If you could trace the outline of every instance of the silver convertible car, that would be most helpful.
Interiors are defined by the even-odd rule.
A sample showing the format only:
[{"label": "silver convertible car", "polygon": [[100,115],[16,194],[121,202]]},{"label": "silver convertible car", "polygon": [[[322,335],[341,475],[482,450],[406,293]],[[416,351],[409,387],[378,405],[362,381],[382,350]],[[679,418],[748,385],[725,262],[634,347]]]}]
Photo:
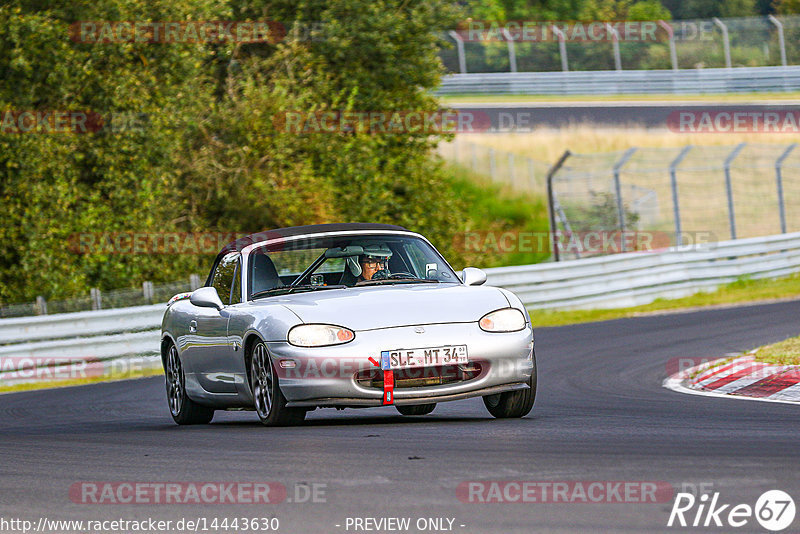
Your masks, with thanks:
[{"label": "silver convertible car", "polygon": [[437,403],[481,396],[489,413],[498,418],[523,417],[531,411],[537,390],[533,330],[528,314],[518,297],[505,289],[483,286],[487,275],[474,267],[456,273],[425,237],[394,225],[350,223],[294,227],[254,234],[227,245],[217,257],[204,287],[172,298],[163,319],[161,345],[169,409],[177,424],[201,424],[210,422],[216,410],[254,409],[263,424],[273,426],[301,423],[307,411],[325,407],[348,408],[394,405],[402,415],[424,415],[433,411]]}]

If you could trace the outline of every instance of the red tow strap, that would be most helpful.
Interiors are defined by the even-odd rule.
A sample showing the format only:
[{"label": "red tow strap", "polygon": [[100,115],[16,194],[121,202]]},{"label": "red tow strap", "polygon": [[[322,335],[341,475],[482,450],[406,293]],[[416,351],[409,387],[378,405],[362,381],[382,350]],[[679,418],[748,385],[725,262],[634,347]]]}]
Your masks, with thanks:
[{"label": "red tow strap", "polygon": [[384,386],[383,401],[383,405],[388,405],[393,404],[394,398],[394,379],[393,372],[390,365],[389,351],[385,351],[381,353],[380,367],[383,371],[384,378],[383,382]]},{"label": "red tow strap", "polygon": [[384,391],[383,404],[386,405],[393,404],[393,400],[394,378],[392,370],[384,370]]}]

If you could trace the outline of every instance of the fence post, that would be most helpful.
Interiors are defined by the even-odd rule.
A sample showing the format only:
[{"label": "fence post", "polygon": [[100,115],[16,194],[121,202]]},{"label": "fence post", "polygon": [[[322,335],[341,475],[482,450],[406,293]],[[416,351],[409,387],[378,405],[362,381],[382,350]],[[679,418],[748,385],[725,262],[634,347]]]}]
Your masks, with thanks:
[{"label": "fence post", "polygon": [[555,216],[555,198],[553,186],[553,179],[555,175],[561,168],[565,162],[571,155],[570,151],[566,150],[555,164],[549,170],[546,178],[548,201],[548,207],[550,226],[550,235],[553,251],[554,261],[559,262],[559,253],[557,235],[558,231]]},{"label": "fence post", "polygon": [[489,148],[490,177],[493,183],[496,179],[496,159],[495,152],[494,148]]},{"label": "fence post", "polygon": [[726,186],[729,217],[729,222],[731,235],[731,239],[735,240],[737,238],[736,233],[735,215],[730,170],[732,162],[746,145],[746,143],[741,143],[735,147],[733,151],[729,154],[724,163],[724,167]]},{"label": "fence post", "polygon": [[613,168],[614,182],[616,195],[620,235],[621,245],[620,249],[623,253],[626,251],[624,235],[626,225],[625,220],[624,205],[622,196],[620,174],[621,169],[633,155],[636,151],[638,149],[634,147],[627,150],[620,159],[620,160],[616,162]]},{"label": "fence post", "polygon": [[47,303],[43,296],[37,296],[35,303],[37,310],[37,315],[48,315],[47,307]]},{"label": "fence post", "polygon": [[715,17],[711,20],[722,30],[724,50],[726,64],[726,68],[731,68],[732,66],[729,36],[727,26],[719,18]]},{"label": "fence post", "polygon": [[679,70],[677,58],[677,54],[673,28],[667,23],[663,20],[659,20],[658,24],[667,31],[669,39],[669,43],[670,55],[672,66],[672,70],[676,71]]},{"label": "fence post", "polygon": [[504,27],[503,32],[507,40],[508,53],[509,57],[510,72],[515,73],[517,72],[517,65],[514,40],[508,29]]},{"label": "fence post", "polygon": [[566,46],[566,38],[564,34],[560,29],[553,25],[552,28],[553,33],[557,35],[559,44],[559,49],[562,67],[562,72],[569,72],[568,61]]},{"label": "fence post", "polygon": [[97,288],[90,288],[90,296],[92,303],[92,310],[94,311],[102,309],[102,302],[101,291]]},{"label": "fence post", "polygon": [[781,59],[781,63],[783,67],[787,66],[787,60],[785,42],[784,30],[783,25],[775,16],[770,14],[768,17],[771,22],[777,27],[778,33],[779,44]]},{"label": "fence post", "polygon": [[464,47],[464,43],[462,37],[455,31],[452,30],[448,32],[451,38],[453,38],[456,43],[458,56],[459,66],[460,73],[465,74],[467,73],[466,61]]},{"label": "fence post", "polygon": [[154,296],[154,292],[153,283],[150,281],[143,281],[143,296],[146,303],[152,304]]},{"label": "fence post", "polygon": [[680,212],[679,205],[678,187],[676,173],[677,168],[693,147],[692,145],[685,146],[677,157],[672,161],[669,168],[671,183],[672,194],[674,214],[676,233],[676,246],[679,247],[683,244]]},{"label": "fence post", "polygon": [[784,194],[782,174],[782,167],[783,163],[797,146],[797,143],[794,143],[789,146],[777,160],[775,164],[777,189],[778,197],[781,233],[787,233],[787,228],[785,208]]},{"label": "fence post", "polygon": [[611,32],[612,36],[612,43],[615,65],[615,70],[620,71],[622,70],[620,49],[619,42],[619,33],[611,24],[607,23],[606,25],[607,31]]},{"label": "fence post", "polygon": [[199,275],[195,274],[191,274],[190,277],[190,288],[192,292],[202,286],[201,285],[201,284]]}]

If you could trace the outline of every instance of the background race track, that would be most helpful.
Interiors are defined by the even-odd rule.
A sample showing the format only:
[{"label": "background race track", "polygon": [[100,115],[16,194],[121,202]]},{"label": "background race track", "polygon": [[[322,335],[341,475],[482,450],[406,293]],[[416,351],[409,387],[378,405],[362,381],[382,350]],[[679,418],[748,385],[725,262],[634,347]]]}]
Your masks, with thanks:
[{"label": "background race track", "polygon": [[[537,330],[536,337],[540,389],[533,414],[522,420],[492,420],[479,399],[443,404],[427,417],[403,418],[392,408],[312,412],[303,427],[271,429],[262,427],[253,413],[219,413],[211,426],[180,428],[172,423],[166,408],[163,377],[81,387],[0,396],[0,516],[48,519],[246,517],[277,516],[283,533],[345,532],[345,517],[454,517],[454,532],[609,531],[665,530],[672,501],[656,504],[488,504],[460,502],[455,487],[469,480],[591,481],[666,481],[679,491],[682,484],[712,483],[722,502],[754,504],[760,493],[777,487],[800,499],[800,407],[683,395],[661,388],[671,357],[713,357],[797,335],[800,301],[642,318]],[[72,503],[67,490],[76,481],[276,481],[288,486],[291,499],[294,483],[326,483],[326,503],[218,506],[89,505]],[[753,520],[745,531],[760,530]]]}]

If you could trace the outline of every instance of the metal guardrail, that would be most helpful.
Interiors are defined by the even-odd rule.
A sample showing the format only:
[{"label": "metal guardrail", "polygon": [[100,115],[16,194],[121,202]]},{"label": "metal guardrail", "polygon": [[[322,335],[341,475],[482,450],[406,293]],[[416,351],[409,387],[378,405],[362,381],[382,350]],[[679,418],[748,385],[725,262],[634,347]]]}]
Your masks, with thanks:
[{"label": "metal guardrail", "polygon": [[159,327],[165,310],[165,303],[152,305],[94,311],[6,319],[0,320],[0,345],[5,344],[82,337],[144,330]]},{"label": "metal guardrail", "polygon": [[564,72],[527,72],[505,73],[453,74],[444,77],[437,95],[476,94],[532,94],[555,95],[608,94],[676,94],[778,92],[800,90],[800,66],[775,67],[716,68],[685,70],[588,71]]},{"label": "metal guardrail", "polygon": [[[26,359],[51,360],[55,363],[66,360],[111,360],[122,356],[159,354],[160,330],[149,330],[142,332],[126,333],[67,339],[26,343],[19,343],[0,346],[0,360],[24,365]],[[5,371],[13,370],[16,366],[4,364],[0,370]]]},{"label": "metal guardrail", "polygon": [[800,233],[794,233],[693,246],[653,253],[630,253],[536,265],[488,269],[488,284],[507,288],[517,294],[528,307],[538,309],[602,308],[635,306],[649,303],[658,298],[676,298],[707,290],[747,277],[755,279],[785,276],[800,271]]}]

